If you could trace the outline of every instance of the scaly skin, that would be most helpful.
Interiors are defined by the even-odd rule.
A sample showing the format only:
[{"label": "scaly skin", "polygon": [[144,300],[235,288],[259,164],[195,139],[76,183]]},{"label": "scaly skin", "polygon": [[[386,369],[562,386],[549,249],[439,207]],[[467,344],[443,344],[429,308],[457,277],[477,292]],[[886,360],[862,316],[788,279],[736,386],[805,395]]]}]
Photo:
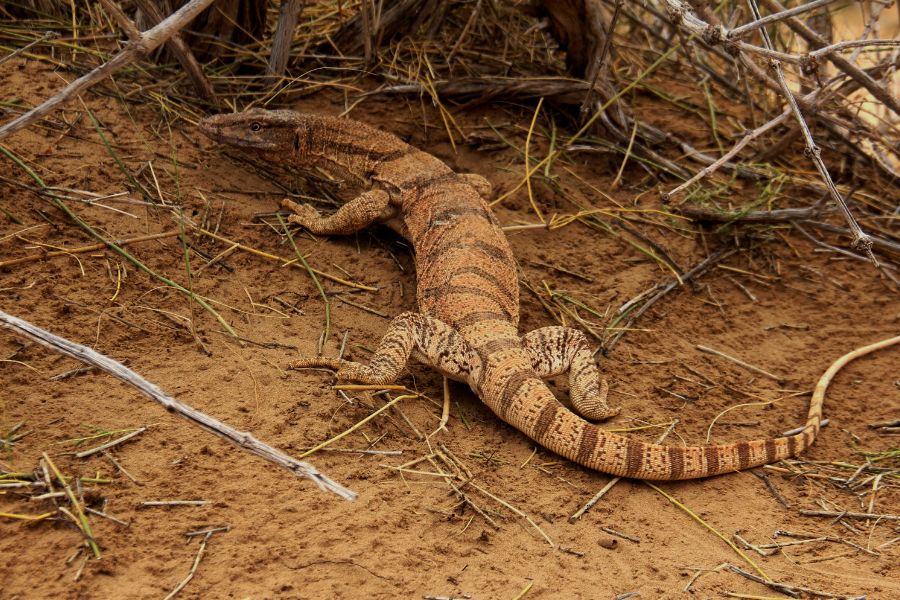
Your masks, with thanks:
[{"label": "scaly skin", "polygon": [[822,399],[811,402],[807,425],[798,435],[719,445],[683,447],[648,444],[604,431],[560,404],[541,379],[569,371],[573,406],[583,416],[596,421],[616,414],[606,404],[606,383],[600,379],[586,337],[577,330],[551,326],[518,336],[518,287],[516,267],[508,242],[479,192],[487,195],[491,185],[478,175],[459,175],[435,157],[414,148],[390,134],[350,120],[281,111],[252,110],[242,113],[209,117],[199,124],[205,134],[218,141],[259,153],[274,162],[287,162],[308,172],[315,168],[368,187],[367,191],[326,218],[313,208],[286,200],[283,205],[294,212],[290,220],[320,234],[350,234],[374,222],[386,222],[407,238],[415,248],[419,313],[403,313],[392,321],[369,365],[320,357],[296,361],[292,367],[327,366],[336,369],[339,378],[381,385],[397,379],[411,355],[450,377],[467,383],[496,415],[546,448],[586,467],[619,476],[652,480],[674,480],[707,477],[766,464],[798,454],[812,444],[820,427]]}]

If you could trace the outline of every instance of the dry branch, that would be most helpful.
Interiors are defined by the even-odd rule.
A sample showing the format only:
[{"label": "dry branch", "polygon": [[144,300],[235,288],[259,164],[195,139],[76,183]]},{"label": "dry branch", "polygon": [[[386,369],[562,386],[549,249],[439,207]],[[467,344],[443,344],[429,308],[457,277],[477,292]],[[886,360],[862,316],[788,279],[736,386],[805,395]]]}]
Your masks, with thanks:
[{"label": "dry branch", "polygon": [[60,36],[55,32],[50,32],[48,31],[40,38],[31,42],[20,48],[1,58],[0,59],[0,65],[17,56],[27,51],[31,48],[46,41],[58,38]]},{"label": "dry branch", "polygon": [[[735,224],[739,223],[758,224],[788,223],[795,222],[822,230],[853,238],[850,230],[828,223],[812,220],[825,212],[819,205],[802,208],[794,208],[776,209],[768,211],[730,212],[716,210],[693,206],[682,205],[669,208],[673,212],[690,218],[698,222]],[[900,243],[891,239],[869,234],[875,248],[888,252],[900,254]]]},{"label": "dry branch", "polygon": [[879,514],[842,511],[800,510],[800,514],[806,516],[813,516],[837,518],[839,519],[846,518],[865,520],[881,520],[900,521],[900,515],[888,514]]},{"label": "dry branch", "polygon": [[249,433],[237,430],[224,423],[170,397],[154,384],[149,382],[124,365],[87,347],[55,335],[21,319],[0,311],[0,325],[60,353],[96,367],[118,379],[133,386],[171,411],[206,430],[231,442],[239,447],[287,469],[296,475],[310,479],[323,490],[330,491],[348,500],[354,499],[356,494],[323,474],[310,464],[296,459],[258,440]]},{"label": "dry branch", "polygon": [[[821,151],[815,142],[802,114],[799,100],[790,89],[781,69],[780,61],[787,55],[774,52],[770,38],[765,28],[760,31],[765,47],[758,47],[731,39],[731,33],[721,25],[708,23],[698,18],[692,11],[689,5],[681,0],[664,0],[677,25],[692,34],[700,37],[708,44],[724,43],[734,51],[743,65],[747,67],[753,75],[762,81],[769,87],[778,91],[783,96],[796,120],[804,137],[807,155],[814,163],[834,202],[841,210],[847,223],[853,234],[852,246],[864,249],[874,263],[878,264],[871,252],[872,242],[868,235],[858,225],[835,186],[827,169],[821,158]],[[775,75],[775,81],[746,55],[747,51],[765,55],[768,59],[768,65]],[[760,16],[756,3],[751,0],[750,7],[758,21]]]},{"label": "dry branch", "polygon": [[766,586],[776,591],[787,595],[793,598],[800,598],[805,593],[814,596],[839,599],[844,599],[849,598],[849,596],[820,591],[808,588],[777,582],[757,576],[742,569],[734,565],[729,564],[727,567],[730,571]]},{"label": "dry branch", "polygon": [[272,39],[272,48],[267,68],[267,74],[279,76],[284,74],[289,58],[294,31],[303,5],[302,0],[282,0],[277,27]]},{"label": "dry branch", "polygon": [[[366,47],[366,38],[377,48],[379,40],[387,40],[402,32],[413,32],[422,22],[426,18],[435,12],[436,0],[399,0],[391,3],[386,3],[381,13],[376,20],[369,18],[368,10],[364,10],[348,21],[341,28],[332,38],[333,44],[327,43],[321,47],[325,53],[333,52],[335,46],[346,55],[356,55]],[[367,28],[364,21],[367,17],[370,21],[377,20],[377,26]],[[363,5],[371,4],[367,0]]]},{"label": "dry branch", "polygon": [[607,42],[607,26],[599,2],[587,2],[579,0],[556,0],[540,2],[541,9],[546,15],[555,38],[566,51],[566,65],[569,72],[588,81],[595,79],[600,66],[600,60]]},{"label": "dry branch", "polygon": [[142,33],[139,40],[129,42],[123,50],[110,60],[68,85],[60,92],[40,105],[0,127],[0,140],[42,118],[77,95],[138,58],[154,50],[169,39],[211,4],[214,0],[192,0],[158,25]]},{"label": "dry branch", "polygon": [[729,40],[736,40],[746,36],[752,32],[769,24],[784,20],[834,2],[836,0],[815,0],[788,10],[783,10],[779,7],[778,12],[774,13],[762,18],[758,18],[752,22],[732,29],[728,34]]},{"label": "dry branch", "polygon": [[[666,284],[659,284],[650,290],[641,293],[639,297],[643,298],[649,293],[656,289],[656,293],[630,314],[625,322],[617,325],[619,331],[600,346],[604,356],[608,356],[612,349],[640,316],[665,295],[686,282],[697,277],[714,265],[737,252],[738,248],[721,248],[678,277]],[[630,306],[633,302],[629,302],[622,306]]]},{"label": "dry branch", "polygon": [[[567,105],[579,106],[590,89],[589,83],[582,80],[565,77],[535,77],[531,78],[509,77],[458,77],[451,80],[433,81],[430,86],[440,97],[451,97],[470,101],[466,108],[483,104],[499,98],[532,99],[545,98],[546,101]],[[423,84],[400,84],[381,88],[362,95],[389,94],[422,94],[428,91]]]},{"label": "dry branch", "polygon": [[[168,49],[180,63],[201,97],[214,105],[218,103],[215,93],[201,66],[188,45],[179,34],[175,33],[165,44]],[[152,0],[134,0],[140,9],[144,12],[149,22],[154,26],[162,22],[163,16],[159,9]],[[112,0],[108,0],[111,4]]]},{"label": "dry branch", "polygon": [[[838,191],[821,156],[821,151],[813,139],[812,134],[802,114],[796,99],[788,84],[778,60],[772,60],[769,67],[774,71],[783,96],[787,102],[799,125],[806,145],[807,156],[812,160],[824,182],[834,202],[841,210],[848,225],[853,233],[852,247],[864,249],[877,266],[877,262],[871,252],[872,242],[867,234],[859,227],[841,195]],[[772,50],[772,44],[768,34],[764,28],[761,32],[766,49]],[[758,19],[759,13],[757,5],[754,0],[749,0],[751,8]]]},{"label": "dry branch", "polygon": [[[864,71],[842,57],[831,53],[828,58],[835,66],[859,83],[877,99],[900,116],[900,102],[888,90],[873,79]],[[814,48],[818,49],[828,46],[829,42],[796,17],[791,17],[786,20],[786,24]],[[777,0],[762,0],[763,4],[767,6],[770,10],[779,11],[783,9]]]},{"label": "dry branch", "polygon": [[[761,21],[775,21],[783,19],[802,37],[818,50],[830,45],[828,41],[823,39],[811,29],[793,16],[792,10],[786,10],[775,0],[762,0],[768,7],[777,12],[763,19],[757,17],[757,21],[746,26],[729,30],[720,24],[711,23],[697,17],[693,12],[690,5],[682,0],[661,0],[677,25],[711,45],[722,44],[734,51],[742,51],[780,59],[790,55],[774,56],[771,47],[760,47],[740,41],[739,37],[743,36],[745,27],[755,30]],[[827,57],[840,69],[863,86],[875,97],[900,116],[900,103],[890,92],[848,61],[830,52]],[[765,29],[761,29],[764,39],[767,35]],[[794,57],[797,62],[803,61],[801,57]],[[824,4],[829,0],[819,0]],[[818,3],[814,2],[806,6]]]},{"label": "dry branch", "polygon": [[810,219],[818,216],[821,212],[821,207],[815,206],[800,208],[793,208],[777,209],[768,211],[734,212],[726,212],[692,206],[671,207],[673,212],[689,217],[694,220],[704,222],[731,223],[741,222],[748,223],[776,223]]}]

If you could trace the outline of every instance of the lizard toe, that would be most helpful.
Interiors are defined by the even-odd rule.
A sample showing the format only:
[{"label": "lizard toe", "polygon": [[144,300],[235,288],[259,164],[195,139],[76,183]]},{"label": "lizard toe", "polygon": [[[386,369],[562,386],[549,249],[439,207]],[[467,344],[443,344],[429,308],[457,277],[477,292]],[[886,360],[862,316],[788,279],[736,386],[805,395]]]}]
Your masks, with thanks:
[{"label": "lizard toe", "polygon": [[334,358],[321,356],[315,357],[306,357],[298,359],[289,363],[288,368],[291,369],[316,368],[326,368],[338,371],[342,370],[342,363],[345,362],[338,358]]}]

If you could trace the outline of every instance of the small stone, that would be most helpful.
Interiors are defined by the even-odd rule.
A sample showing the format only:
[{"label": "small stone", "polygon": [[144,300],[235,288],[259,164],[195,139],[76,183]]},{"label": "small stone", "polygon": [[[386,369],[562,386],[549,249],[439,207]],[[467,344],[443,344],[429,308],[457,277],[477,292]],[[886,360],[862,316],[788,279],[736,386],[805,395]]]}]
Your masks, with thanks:
[{"label": "small stone", "polygon": [[618,548],[618,539],[611,537],[603,537],[599,539],[598,543],[601,547],[612,550]]}]

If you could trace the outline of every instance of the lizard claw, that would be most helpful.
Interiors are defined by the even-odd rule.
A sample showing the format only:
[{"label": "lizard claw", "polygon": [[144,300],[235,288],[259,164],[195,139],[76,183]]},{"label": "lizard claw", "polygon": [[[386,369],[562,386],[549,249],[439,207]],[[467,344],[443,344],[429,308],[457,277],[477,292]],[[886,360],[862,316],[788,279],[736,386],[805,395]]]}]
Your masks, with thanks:
[{"label": "lizard claw", "polygon": [[288,365],[288,369],[294,370],[308,368],[325,368],[335,371],[335,379],[338,381],[364,381],[365,377],[360,377],[359,369],[360,365],[351,361],[338,358],[334,358],[319,356],[317,357],[307,357],[295,360]]},{"label": "lizard claw", "polygon": [[308,224],[313,221],[322,217],[317,210],[308,204],[299,204],[289,199],[283,199],[281,202],[281,207],[294,213],[288,217],[288,221],[308,228]]}]

